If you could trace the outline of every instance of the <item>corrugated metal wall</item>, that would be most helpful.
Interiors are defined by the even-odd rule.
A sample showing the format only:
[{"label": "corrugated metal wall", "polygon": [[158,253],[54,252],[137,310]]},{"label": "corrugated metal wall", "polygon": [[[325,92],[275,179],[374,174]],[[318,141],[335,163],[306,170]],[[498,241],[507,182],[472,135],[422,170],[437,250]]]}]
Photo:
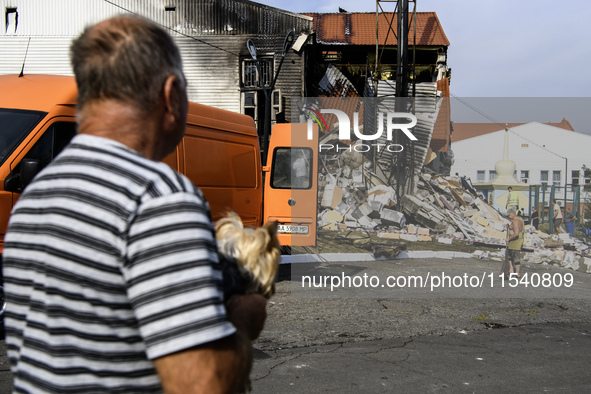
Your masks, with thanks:
[{"label": "corrugated metal wall", "polygon": [[[7,8],[17,8],[18,16],[17,36],[77,36],[86,25],[92,24],[114,15],[122,13],[122,11],[105,1],[97,0],[64,0],[54,1],[32,0],[0,0],[0,10],[4,13]],[[2,27],[0,35],[7,35],[4,14],[1,18]]]},{"label": "corrugated metal wall", "polygon": [[283,108],[285,111],[285,121],[291,122],[291,111],[292,107],[291,103],[291,99],[304,97],[304,69],[305,63],[303,55],[299,55],[291,51],[286,57],[279,78],[277,82],[276,89],[280,89],[283,97]]},{"label": "corrugated metal wall", "polygon": [[63,75],[72,75],[68,52],[71,39],[70,37],[14,37],[0,36],[0,74],[18,74],[21,70],[26,55],[25,72],[35,74],[45,73]]},{"label": "corrugated metal wall", "polygon": [[[0,0],[0,10],[4,11],[9,8],[17,8],[19,19],[25,23],[19,24],[16,34],[28,36],[33,35],[58,35],[76,36],[87,24],[92,24],[114,15],[130,12],[144,16],[174,30],[179,34],[198,35],[243,35],[254,34],[264,36],[271,35],[284,35],[288,30],[293,30],[297,33],[312,30],[312,18],[272,7],[243,0],[108,0],[61,0],[57,1],[37,0]],[[6,23],[2,17],[2,28],[1,35],[6,34]]]},{"label": "corrugated metal wall", "polygon": [[[189,100],[237,112],[240,112],[240,59],[249,55],[245,45],[247,39],[252,38],[262,53],[281,53],[284,38],[288,31],[309,32],[312,25],[310,18],[274,8],[242,0],[154,0],[150,1],[130,0],[64,0],[56,1],[34,0],[0,0],[0,11],[16,8],[18,13],[18,24],[15,32],[6,23],[5,15],[0,15],[0,74],[12,74],[19,73],[26,55],[25,73],[39,73],[72,75],[68,52],[70,43],[86,26],[115,15],[131,12],[145,16],[168,28],[180,47],[183,56],[185,72],[189,83]],[[302,97],[304,72],[302,57],[291,51],[286,58],[276,88],[281,89],[285,99],[292,94]],[[165,7],[173,7],[175,11],[166,11]],[[280,64],[277,55],[275,65]]]},{"label": "corrugated metal wall", "polygon": [[[196,41],[188,37],[174,37],[181,51],[184,63],[184,69],[188,84],[188,94],[189,100],[240,113],[239,57],[238,52],[245,46],[243,37],[207,37],[208,46],[202,42]],[[227,51],[216,49],[217,46],[223,47]]]},{"label": "corrugated metal wall", "polygon": [[[185,37],[174,37],[181,50],[184,63],[184,68],[188,83],[188,95],[190,100],[240,113],[239,62],[239,57]],[[73,37],[46,37],[38,36],[30,37],[30,43],[28,37],[0,37],[0,51],[2,52],[0,64],[0,74],[18,74],[21,70],[27,52],[24,70],[25,74],[44,74],[73,75],[69,60],[69,47]],[[239,48],[245,44],[237,36],[233,41],[235,51],[238,52]],[[230,43],[227,39],[223,42],[222,38],[211,39],[207,40],[228,47]]]}]

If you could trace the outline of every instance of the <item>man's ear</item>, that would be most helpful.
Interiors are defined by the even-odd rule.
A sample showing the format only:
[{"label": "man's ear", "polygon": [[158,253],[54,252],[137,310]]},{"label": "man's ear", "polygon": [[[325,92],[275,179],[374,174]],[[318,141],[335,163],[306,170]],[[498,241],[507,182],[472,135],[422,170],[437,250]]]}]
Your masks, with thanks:
[{"label": "man's ear", "polygon": [[164,120],[166,124],[171,124],[173,125],[180,120],[181,116],[180,111],[181,105],[180,100],[182,100],[181,95],[181,91],[180,82],[177,76],[171,74],[166,80],[164,84],[163,93],[163,101],[165,113],[165,118]]}]

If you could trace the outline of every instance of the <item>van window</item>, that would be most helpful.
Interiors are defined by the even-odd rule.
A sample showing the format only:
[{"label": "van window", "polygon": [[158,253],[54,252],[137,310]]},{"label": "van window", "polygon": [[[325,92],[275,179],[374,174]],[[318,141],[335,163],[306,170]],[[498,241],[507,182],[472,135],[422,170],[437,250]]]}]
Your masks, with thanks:
[{"label": "van window", "polygon": [[7,109],[0,108],[0,165],[11,155],[14,150],[25,138],[46,114],[42,112]]},{"label": "van window", "polygon": [[56,122],[48,128],[44,134],[24,157],[26,158],[35,159],[40,161],[42,168],[49,164],[63,149],[71,140],[76,133],[76,124],[72,122]]},{"label": "van window", "polygon": [[312,186],[312,150],[309,148],[296,148],[282,147],[274,149],[273,156],[273,165],[271,173],[271,187],[277,189],[310,189]]}]

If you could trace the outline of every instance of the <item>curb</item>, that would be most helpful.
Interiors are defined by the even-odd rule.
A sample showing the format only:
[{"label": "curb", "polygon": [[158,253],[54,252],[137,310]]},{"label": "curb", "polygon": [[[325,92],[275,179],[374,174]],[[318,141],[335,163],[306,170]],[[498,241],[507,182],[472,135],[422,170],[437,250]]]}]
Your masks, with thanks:
[{"label": "curb", "polygon": [[[388,258],[382,257],[375,258],[372,253],[327,253],[323,254],[309,254],[287,255],[282,255],[280,264],[293,264],[300,263],[345,262],[366,261],[389,260]],[[396,256],[395,260],[403,259],[422,258],[439,258],[443,259],[468,258],[474,257],[472,253],[448,251],[442,251],[438,252],[432,251],[402,251]]]}]

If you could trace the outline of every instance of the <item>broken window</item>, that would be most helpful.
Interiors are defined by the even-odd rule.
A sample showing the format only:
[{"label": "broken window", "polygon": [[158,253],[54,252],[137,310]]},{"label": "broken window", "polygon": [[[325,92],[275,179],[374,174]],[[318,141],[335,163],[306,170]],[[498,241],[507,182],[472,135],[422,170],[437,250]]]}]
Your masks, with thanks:
[{"label": "broken window", "polygon": [[272,107],[274,111],[273,111],[275,115],[280,112],[282,112],[282,98],[281,91],[278,89],[273,91],[271,95],[272,103]]},{"label": "broken window", "polygon": [[343,57],[342,52],[336,51],[324,51],[322,52],[323,60],[326,62],[341,62]]},{"label": "broken window", "polygon": [[252,91],[250,92],[244,92],[242,96],[243,98],[243,113],[252,117],[255,121],[255,123],[258,122],[258,115],[256,110],[257,106],[257,91]]},{"label": "broken window", "polygon": [[5,30],[6,34],[16,34],[18,22],[18,15],[17,8],[13,7],[7,7],[5,10],[5,26],[6,26]]},{"label": "broken window", "polygon": [[312,150],[308,148],[296,148],[282,147],[274,149],[273,156],[273,167],[271,171],[271,187],[278,189],[309,189],[312,185]]},{"label": "broken window", "polygon": [[521,170],[521,183],[529,183],[529,170]]},{"label": "broken window", "polygon": [[273,70],[272,66],[273,62],[273,58],[263,59],[258,59],[258,68],[255,61],[251,59],[243,59],[242,64],[242,88],[261,88],[264,86],[270,86],[272,82],[272,78]]}]

